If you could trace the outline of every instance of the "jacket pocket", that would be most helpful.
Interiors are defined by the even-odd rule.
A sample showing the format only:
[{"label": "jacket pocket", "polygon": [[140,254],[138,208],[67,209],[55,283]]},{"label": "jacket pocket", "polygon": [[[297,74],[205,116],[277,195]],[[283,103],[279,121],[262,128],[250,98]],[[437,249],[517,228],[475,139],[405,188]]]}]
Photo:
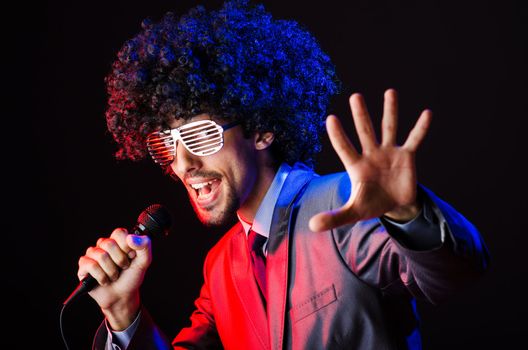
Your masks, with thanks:
[{"label": "jacket pocket", "polygon": [[309,298],[293,306],[290,312],[291,318],[294,323],[308,316],[326,306],[336,301],[337,297],[334,284],[316,293]]}]

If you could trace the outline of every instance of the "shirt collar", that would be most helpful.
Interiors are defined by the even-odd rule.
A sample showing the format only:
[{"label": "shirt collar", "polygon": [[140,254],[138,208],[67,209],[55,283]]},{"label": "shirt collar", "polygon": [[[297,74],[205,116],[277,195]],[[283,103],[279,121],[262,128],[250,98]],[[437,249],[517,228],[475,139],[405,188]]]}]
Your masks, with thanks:
[{"label": "shirt collar", "polygon": [[246,234],[247,235],[250,229],[252,229],[259,234],[268,238],[270,233],[272,218],[273,213],[280,193],[286,179],[292,168],[287,163],[282,163],[275,176],[255,215],[253,223],[249,223],[245,221],[237,214],[239,220],[243,227]]}]

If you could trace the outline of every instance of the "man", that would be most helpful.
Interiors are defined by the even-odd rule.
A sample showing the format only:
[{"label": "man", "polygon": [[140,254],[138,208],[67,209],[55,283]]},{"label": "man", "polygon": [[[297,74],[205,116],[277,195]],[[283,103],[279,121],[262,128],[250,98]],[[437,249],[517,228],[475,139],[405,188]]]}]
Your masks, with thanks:
[{"label": "man", "polygon": [[[311,35],[294,22],[275,20],[259,6],[251,6],[245,1],[231,1],[220,10],[208,13],[200,6],[179,19],[168,13],[158,24],[143,22],[143,31],[123,46],[107,80],[109,99],[107,114],[108,126],[120,146],[119,158],[140,159],[148,153],[166,172],[183,182],[198,218],[206,225],[224,224],[237,214],[239,222],[211,249],[204,264],[204,283],[188,328],[183,329],[172,342],[173,348],[282,349],[372,349],[421,348],[414,306],[415,298],[438,304],[464,284],[476,280],[488,263],[487,251],[475,227],[451,207],[417,182],[414,156],[429,127],[432,112],[424,110],[402,146],[396,145],[397,99],[395,90],[385,92],[381,143],[377,141],[363,98],[358,94],[351,95],[350,106],[363,152],[354,149],[335,115],[326,118],[326,131],[347,172],[318,177],[312,170],[313,158],[320,147],[319,138],[330,97],[339,90],[332,64]],[[101,285],[90,292],[107,318],[96,334],[94,348],[164,349],[172,346],[141,305],[139,289],[152,258],[149,237],[130,235],[118,228],[107,238],[102,238],[80,258],[78,276],[92,275]]]}]

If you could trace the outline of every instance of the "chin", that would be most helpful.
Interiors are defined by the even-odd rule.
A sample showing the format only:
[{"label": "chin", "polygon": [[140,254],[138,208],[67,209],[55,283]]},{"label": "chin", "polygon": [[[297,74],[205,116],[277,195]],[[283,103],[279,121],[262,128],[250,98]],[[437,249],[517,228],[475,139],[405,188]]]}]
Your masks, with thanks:
[{"label": "chin", "polygon": [[236,218],[236,210],[238,209],[236,206],[230,205],[222,209],[218,208],[205,209],[199,207],[192,201],[192,205],[195,212],[199,220],[204,226],[209,227],[217,227],[226,225],[232,223]]},{"label": "chin", "polygon": [[237,215],[231,214],[233,215],[211,215],[211,213],[196,212],[198,218],[203,225],[207,227],[217,227],[226,225],[232,222],[236,216]]},{"label": "chin", "polygon": [[239,208],[240,199],[233,190],[230,189],[224,193],[228,194],[222,198],[222,197],[214,204],[207,208],[201,207],[194,201],[194,197],[189,193],[190,202],[200,222],[207,227],[215,227],[222,226],[234,223],[237,219],[236,212]]}]

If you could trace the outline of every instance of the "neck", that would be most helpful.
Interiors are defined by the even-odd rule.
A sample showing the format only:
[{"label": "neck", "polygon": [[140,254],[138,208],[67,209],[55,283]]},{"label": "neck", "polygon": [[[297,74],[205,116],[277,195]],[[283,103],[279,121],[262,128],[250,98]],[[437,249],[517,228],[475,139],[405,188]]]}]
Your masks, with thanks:
[{"label": "neck", "polygon": [[251,223],[254,221],[254,218],[259,207],[273,181],[279,167],[263,167],[258,173],[253,190],[247,199],[237,212],[238,215],[245,221]]}]

